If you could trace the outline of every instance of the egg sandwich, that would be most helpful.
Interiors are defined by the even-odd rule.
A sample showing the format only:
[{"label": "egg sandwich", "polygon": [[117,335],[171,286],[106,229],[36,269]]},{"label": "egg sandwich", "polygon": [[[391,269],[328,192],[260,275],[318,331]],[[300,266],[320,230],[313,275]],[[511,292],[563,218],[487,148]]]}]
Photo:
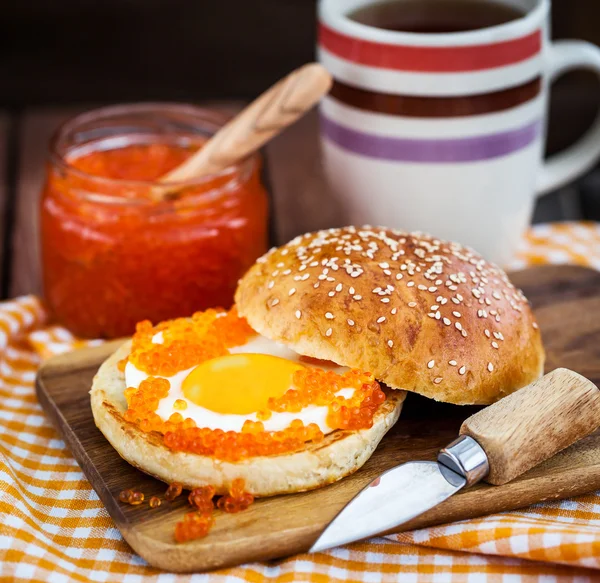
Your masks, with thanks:
[{"label": "egg sandwich", "polygon": [[230,311],[212,310],[157,324],[139,323],[135,335],[100,367],[90,394],[95,423],[122,457],[136,467],[168,483],[176,481],[189,488],[211,484],[218,493],[226,493],[235,479],[243,479],[246,490],[257,497],[312,489],[336,481],[361,467],[399,416],[407,390],[455,404],[488,404],[533,381],[542,374],[544,357],[540,334],[525,296],[511,284],[504,272],[471,250],[427,236],[379,228],[349,227],[305,234],[261,257],[239,282],[234,307]]}]

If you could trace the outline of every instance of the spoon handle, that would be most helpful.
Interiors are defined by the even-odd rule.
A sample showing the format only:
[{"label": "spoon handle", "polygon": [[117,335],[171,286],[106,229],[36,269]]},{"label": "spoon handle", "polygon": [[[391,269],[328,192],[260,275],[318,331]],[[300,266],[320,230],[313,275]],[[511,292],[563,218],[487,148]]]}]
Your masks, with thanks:
[{"label": "spoon handle", "polygon": [[197,152],[185,162],[162,177],[160,182],[179,182],[195,177],[218,172],[244,159],[288,126],[293,123],[320,100],[330,89],[332,82],[331,76],[324,67],[316,63],[310,63],[295,70],[262,94],[223,127]]}]

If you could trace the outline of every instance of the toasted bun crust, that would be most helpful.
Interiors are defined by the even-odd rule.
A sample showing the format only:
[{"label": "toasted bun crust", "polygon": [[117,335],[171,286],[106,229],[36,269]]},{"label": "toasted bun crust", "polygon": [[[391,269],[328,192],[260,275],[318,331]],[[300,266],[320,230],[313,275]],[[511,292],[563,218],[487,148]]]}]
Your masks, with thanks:
[{"label": "toasted bun crust", "polygon": [[255,264],[240,281],[236,294],[237,310],[257,332],[269,338],[286,344],[299,353],[369,372],[391,387],[415,392],[437,400],[458,404],[488,404],[530,383],[543,373],[544,353],[540,334],[526,298],[509,281],[505,273],[470,249],[420,234],[409,234],[388,229],[348,227],[305,234],[283,246],[270,251]]},{"label": "toasted bun crust", "polygon": [[310,444],[302,450],[282,455],[256,457],[234,463],[186,452],[173,452],[163,444],[162,436],[156,432],[144,433],[135,425],[124,420],[123,415],[127,406],[124,396],[125,384],[124,374],[118,370],[118,362],[129,354],[131,343],[127,342],[103,363],[94,379],[91,391],[91,405],[96,425],[111,444],[124,459],[137,468],[167,483],[180,482],[184,487],[189,488],[210,484],[216,488],[217,494],[225,494],[235,478],[245,479],[245,489],[256,496],[265,496],[310,490],[336,481],[360,468],[368,459],[383,436],[398,419],[405,396],[404,392],[388,392],[388,397],[376,414],[372,428],[358,431],[336,431],[328,435],[319,444]]}]

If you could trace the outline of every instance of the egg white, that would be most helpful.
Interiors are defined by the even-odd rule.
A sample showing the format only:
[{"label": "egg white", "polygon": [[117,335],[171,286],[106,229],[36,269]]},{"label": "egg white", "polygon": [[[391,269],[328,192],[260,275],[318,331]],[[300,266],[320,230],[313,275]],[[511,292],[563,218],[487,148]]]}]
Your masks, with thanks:
[{"label": "egg white", "polygon": [[[204,428],[240,432],[246,420],[258,421],[255,413],[244,415],[218,413],[200,406],[187,399],[182,390],[183,381],[195,367],[190,367],[171,376],[160,377],[169,381],[170,385],[169,395],[160,400],[156,413],[166,422],[174,412],[179,412],[183,417],[192,419],[197,427]],[[262,422],[266,431],[280,431],[286,429],[294,420],[299,419],[306,425],[314,422],[325,435],[334,430],[327,423],[328,407],[324,406],[309,405],[298,412],[273,412],[270,418]],[[308,366],[312,366],[341,373],[349,369],[332,364],[308,364],[300,361],[300,356],[288,347],[257,334],[245,344],[229,349],[230,354],[244,353],[265,354],[282,358]],[[138,388],[142,381],[151,376],[135,367],[132,363],[128,362],[125,368],[125,381],[127,387]],[[348,399],[354,394],[355,388],[345,388],[336,394]],[[186,410],[178,410],[173,407],[177,399],[187,402]],[[163,344],[163,336],[160,332],[154,335],[152,341],[157,344]]]}]

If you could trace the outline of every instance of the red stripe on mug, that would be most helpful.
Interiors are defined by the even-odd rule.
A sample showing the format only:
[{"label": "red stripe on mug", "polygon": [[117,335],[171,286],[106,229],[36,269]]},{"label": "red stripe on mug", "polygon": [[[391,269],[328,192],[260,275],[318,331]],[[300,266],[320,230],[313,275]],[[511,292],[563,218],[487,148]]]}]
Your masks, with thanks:
[{"label": "red stripe on mug", "polygon": [[537,30],[526,36],[496,43],[464,46],[411,46],[382,43],[353,38],[338,32],[320,23],[319,30],[319,42],[322,47],[334,55],[352,62],[373,67],[403,71],[424,72],[466,72],[490,69],[515,64],[535,56],[541,51],[541,31]]}]

